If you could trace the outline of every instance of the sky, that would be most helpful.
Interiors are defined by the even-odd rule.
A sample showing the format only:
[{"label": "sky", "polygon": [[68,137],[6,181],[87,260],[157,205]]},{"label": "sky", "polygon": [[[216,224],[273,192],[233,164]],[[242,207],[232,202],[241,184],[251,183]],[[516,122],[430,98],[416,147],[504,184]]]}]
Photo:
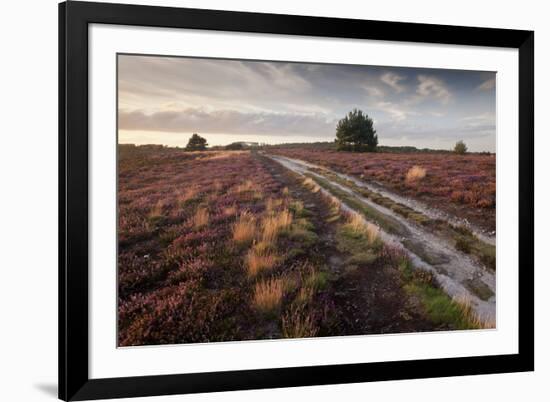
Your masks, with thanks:
[{"label": "sky", "polygon": [[194,131],[207,139],[210,145],[224,145],[237,141],[251,141],[272,144],[298,142],[333,141],[337,122],[354,108],[360,109],[373,119],[380,145],[408,145],[420,148],[451,149],[458,140],[464,140],[471,151],[496,151],[496,93],[494,72],[357,65],[296,63],[133,55],[118,55],[118,117],[119,143],[160,144],[184,147]]}]

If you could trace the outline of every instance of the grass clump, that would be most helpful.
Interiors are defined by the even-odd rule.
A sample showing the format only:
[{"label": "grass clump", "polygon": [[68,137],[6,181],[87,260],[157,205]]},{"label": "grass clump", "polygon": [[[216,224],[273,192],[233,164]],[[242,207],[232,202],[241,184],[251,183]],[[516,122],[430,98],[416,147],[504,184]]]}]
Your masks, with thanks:
[{"label": "grass clump", "polygon": [[272,279],[257,283],[254,288],[253,303],[256,309],[263,314],[272,314],[279,310],[283,299],[285,285],[283,279],[278,279],[270,278]]},{"label": "grass clump", "polygon": [[245,212],[240,215],[239,218],[232,228],[232,237],[234,242],[241,245],[244,244],[248,244],[253,241],[256,234],[256,221],[254,217],[249,213]]},{"label": "grass clump", "polygon": [[209,221],[210,217],[209,213],[206,208],[201,207],[197,209],[197,210],[191,219],[191,222],[194,228],[197,229],[201,228],[207,225]]},{"label": "grass clump", "polygon": [[372,252],[361,252],[353,255],[348,259],[346,261],[347,264],[356,265],[369,265],[373,263],[377,260],[378,256],[378,255]]},{"label": "grass clump", "polygon": [[329,279],[329,273],[325,271],[313,271],[304,279],[304,286],[313,289],[315,292],[324,290],[327,288]]},{"label": "grass clump", "polygon": [[490,269],[495,270],[496,268],[496,250],[495,246],[486,243],[477,238],[472,232],[467,229],[459,230],[461,229],[453,228],[459,233],[454,236],[455,244],[455,248],[460,251],[474,256],[485,266]]},{"label": "grass clump", "polygon": [[270,243],[274,243],[279,235],[285,230],[288,229],[292,222],[292,214],[286,209],[265,218],[264,219],[261,224],[262,230],[262,241]]},{"label": "grass clump", "polygon": [[308,212],[305,208],[303,202],[299,200],[295,200],[290,203],[289,208],[293,213],[295,217],[299,218],[309,216]]},{"label": "grass clump", "polygon": [[407,171],[405,179],[407,183],[411,184],[412,183],[417,182],[423,179],[426,175],[426,169],[417,165],[415,165]]},{"label": "grass clump", "polygon": [[268,213],[272,213],[283,204],[283,200],[281,199],[274,199],[270,197],[270,198],[267,199],[266,204],[266,210]]},{"label": "grass clump", "polygon": [[270,251],[265,249],[261,250],[257,250],[253,248],[247,254],[245,258],[245,263],[247,271],[249,277],[254,277],[260,274],[261,272],[272,269],[277,263],[279,259],[277,255],[274,254]]},{"label": "grass clump", "polygon": [[319,329],[316,324],[314,315],[311,310],[301,306],[292,306],[282,317],[281,322],[283,338],[298,338],[313,337],[317,335]]},{"label": "grass clump", "polygon": [[320,187],[311,177],[307,177],[303,182],[303,185],[309,190],[314,193],[316,193],[320,191]]},{"label": "grass clump", "polygon": [[184,190],[177,190],[176,193],[176,199],[178,203],[181,207],[187,206],[188,204],[194,200],[199,193],[199,189],[195,186],[190,186],[192,187],[189,187]]}]

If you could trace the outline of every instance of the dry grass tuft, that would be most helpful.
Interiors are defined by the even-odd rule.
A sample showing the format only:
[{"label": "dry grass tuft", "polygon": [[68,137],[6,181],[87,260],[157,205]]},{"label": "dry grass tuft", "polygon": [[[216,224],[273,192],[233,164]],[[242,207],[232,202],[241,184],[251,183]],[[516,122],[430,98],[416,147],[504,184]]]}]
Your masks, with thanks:
[{"label": "dry grass tuft", "polygon": [[149,217],[152,218],[157,218],[162,216],[163,214],[164,203],[160,200],[153,206],[149,213]]},{"label": "dry grass tuft", "polygon": [[370,243],[374,243],[378,238],[380,229],[379,227],[369,222],[366,222],[362,216],[356,213],[352,213],[349,218],[347,225],[354,233],[366,236],[369,242]]},{"label": "dry grass tuft", "polygon": [[189,187],[184,190],[177,190],[176,193],[176,198],[179,203],[182,204],[196,197],[196,195],[199,193],[199,189],[195,186],[191,186],[193,187]]},{"label": "dry grass tuft", "polygon": [[341,200],[331,195],[328,199],[329,203],[332,208],[340,210],[342,208],[342,204]]},{"label": "dry grass tuft", "polygon": [[287,197],[288,195],[289,197],[290,192],[288,188],[289,187],[284,187],[282,191],[283,196]]},{"label": "dry grass tuft", "polygon": [[193,217],[191,218],[193,226],[196,229],[206,226],[208,224],[210,216],[208,210],[207,212],[206,208],[200,207],[202,208],[198,208]]},{"label": "dry grass tuft", "polygon": [[317,336],[318,328],[315,324],[315,320],[311,311],[298,307],[293,307],[282,316],[282,333],[285,338],[297,338],[312,337]]},{"label": "dry grass tuft", "polygon": [[255,183],[251,180],[247,180],[242,183],[234,187],[234,191],[237,193],[249,193],[249,198],[251,195],[252,199],[262,199],[264,195],[260,186],[256,183]]},{"label": "dry grass tuft", "polygon": [[453,299],[456,304],[460,307],[460,310],[465,321],[468,322],[470,327],[481,329],[491,329],[496,328],[496,324],[494,320],[489,319],[486,317],[482,317],[474,311],[471,300],[468,296],[464,295],[463,296],[457,297]]},{"label": "dry grass tuft", "polygon": [[274,243],[279,235],[282,231],[287,229],[291,225],[292,221],[292,214],[286,209],[285,209],[271,216],[264,218],[262,222],[262,241],[269,243]]},{"label": "dry grass tuft", "polygon": [[245,263],[247,268],[247,272],[249,277],[254,277],[263,271],[268,270],[272,268],[276,265],[278,261],[278,257],[270,252],[269,249],[266,249],[261,252],[255,249],[250,249],[245,258]]},{"label": "dry grass tuft", "polygon": [[303,181],[303,185],[312,192],[315,193],[319,192],[320,191],[320,187],[319,186],[312,178],[308,177]]},{"label": "dry grass tuft", "polygon": [[411,168],[408,171],[406,175],[406,181],[407,183],[411,183],[422,180],[426,175],[426,169],[421,167],[417,165],[416,165]]},{"label": "dry grass tuft", "polygon": [[266,281],[257,283],[255,286],[254,291],[253,302],[256,309],[263,313],[269,313],[280,309],[285,287],[283,279],[273,279],[273,278]]},{"label": "dry grass tuft", "polygon": [[238,209],[236,205],[230,205],[232,206],[225,207],[223,210],[223,214],[227,216],[231,216],[236,214]]},{"label": "dry grass tuft", "polygon": [[250,180],[246,180],[246,181],[236,186],[235,189],[236,192],[239,193],[258,190],[258,187]]},{"label": "dry grass tuft", "polygon": [[266,211],[270,213],[277,209],[283,204],[283,200],[282,199],[278,199],[268,198],[266,202]]},{"label": "dry grass tuft", "polygon": [[255,236],[256,232],[256,219],[249,212],[243,212],[239,217],[239,218],[232,228],[232,236],[234,242],[241,244],[251,243]]},{"label": "dry grass tuft", "polygon": [[302,201],[301,200],[297,200],[290,203],[290,207],[297,216],[300,216],[304,211],[304,205]]}]

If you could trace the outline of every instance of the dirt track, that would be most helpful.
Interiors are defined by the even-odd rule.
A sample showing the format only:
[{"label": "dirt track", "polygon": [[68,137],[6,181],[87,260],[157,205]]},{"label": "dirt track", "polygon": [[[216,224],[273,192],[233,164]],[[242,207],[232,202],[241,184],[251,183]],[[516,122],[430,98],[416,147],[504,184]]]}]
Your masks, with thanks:
[{"label": "dirt track", "polygon": [[[349,187],[319,174],[320,167],[303,161],[274,155],[265,155],[296,174],[310,177],[317,181],[324,192],[340,198],[337,193],[352,197],[354,202],[375,210],[385,218],[389,219],[399,227],[398,234],[382,230],[381,234],[385,242],[400,246],[407,252],[417,268],[433,272],[442,288],[453,298],[468,298],[476,312],[482,317],[488,320],[495,320],[496,316],[495,273],[482,266],[470,256],[457,250],[447,239],[440,238],[429,230],[362,196]],[[410,208],[434,218],[447,220],[451,225],[455,223],[453,219],[436,210],[423,208],[421,205],[380,188],[371,187],[368,189],[386,197],[405,204]],[[494,239],[473,231],[477,236],[488,244],[494,244]],[[344,208],[360,213],[362,212],[342,200]],[[365,183],[352,179],[358,185],[366,187]],[[332,171],[342,178],[350,179],[349,177]]]}]

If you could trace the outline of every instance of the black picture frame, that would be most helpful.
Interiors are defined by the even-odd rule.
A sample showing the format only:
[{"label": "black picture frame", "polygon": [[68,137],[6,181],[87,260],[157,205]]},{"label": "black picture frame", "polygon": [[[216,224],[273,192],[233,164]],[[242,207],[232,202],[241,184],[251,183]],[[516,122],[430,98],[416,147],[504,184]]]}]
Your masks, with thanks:
[{"label": "black picture frame", "polygon": [[[237,12],[70,1],[59,5],[59,398],[66,400],[81,400],[282,387],[513,372],[534,371],[534,32],[527,31],[314,17]],[[518,354],[319,366],[99,379],[89,379],[88,320],[88,172],[88,25],[93,23],[157,27],[185,28],[222,31],[312,36],[513,48],[519,50],[519,234],[519,341]]]}]

